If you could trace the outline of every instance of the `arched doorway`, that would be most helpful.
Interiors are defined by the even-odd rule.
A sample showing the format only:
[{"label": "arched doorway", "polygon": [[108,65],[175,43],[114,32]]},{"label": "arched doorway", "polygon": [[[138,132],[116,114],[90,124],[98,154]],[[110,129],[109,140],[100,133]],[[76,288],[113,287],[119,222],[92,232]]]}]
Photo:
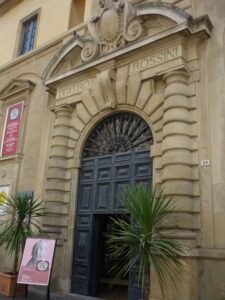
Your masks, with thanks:
[{"label": "arched doorway", "polygon": [[[148,125],[144,120],[134,113],[122,112],[110,116],[99,123],[89,136],[86,142],[83,150],[79,183],[76,222],[76,230],[74,246],[74,252],[71,290],[75,293],[93,296],[102,296],[106,299],[112,299],[105,294],[107,285],[111,283],[112,275],[109,271],[111,259],[104,244],[104,232],[110,231],[111,226],[110,221],[110,217],[114,215],[126,215],[126,211],[119,201],[117,195],[123,191],[126,185],[133,185],[142,182],[147,186],[151,185],[152,177],[152,162],[150,156],[150,146],[153,140],[151,131]],[[119,284],[124,287],[119,290],[130,299],[135,300],[140,298],[140,290],[134,277],[131,273],[128,278]]]}]

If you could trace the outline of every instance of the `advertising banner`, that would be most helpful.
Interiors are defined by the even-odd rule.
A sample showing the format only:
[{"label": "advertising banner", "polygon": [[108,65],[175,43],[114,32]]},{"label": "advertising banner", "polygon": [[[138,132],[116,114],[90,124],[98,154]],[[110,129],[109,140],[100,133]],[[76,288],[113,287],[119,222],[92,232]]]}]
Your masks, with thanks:
[{"label": "advertising banner", "polygon": [[22,102],[14,104],[13,104],[8,107],[7,110],[5,125],[3,135],[1,154],[2,157],[7,156],[15,155],[16,154],[20,128],[23,109],[24,104]]},{"label": "advertising banner", "polygon": [[10,187],[8,186],[0,186],[0,215],[2,215],[6,213],[6,209],[7,199],[5,198],[9,197],[10,191]]},{"label": "advertising banner", "polygon": [[56,240],[51,239],[33,238],[27,238],[20,267],[17,282],[18,283],[34,285],[39,285],[48,286],[50,278],[53,261],[55,248]]}]

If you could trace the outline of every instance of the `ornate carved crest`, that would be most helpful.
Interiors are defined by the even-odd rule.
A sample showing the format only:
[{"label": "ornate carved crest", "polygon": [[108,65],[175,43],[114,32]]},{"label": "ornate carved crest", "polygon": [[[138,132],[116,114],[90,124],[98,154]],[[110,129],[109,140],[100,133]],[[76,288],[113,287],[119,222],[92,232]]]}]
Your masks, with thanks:
[{"label": "ornate carved crest", "polygon": [[141,23],[141,19],[137,15],[136,10],[133,5],[127,2],[127,0],[99,0],[99,4],[101,8],[100,14],[92,16],[88,24],[88,29],[89,33],[84,42],[84,48],[81,55],[83,61],[88,61],[96,57],[98,54],[103,55],[124,46],[127,42],[131,42],[137,40],[141,36],[143,32],[143,28]]}]

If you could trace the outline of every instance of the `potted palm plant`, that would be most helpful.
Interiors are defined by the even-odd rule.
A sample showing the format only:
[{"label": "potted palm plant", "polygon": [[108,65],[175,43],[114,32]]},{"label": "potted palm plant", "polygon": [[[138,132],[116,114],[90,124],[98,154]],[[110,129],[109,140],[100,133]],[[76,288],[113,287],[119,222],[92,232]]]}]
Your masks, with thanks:
[{"label": "potted palm plant", "polygon": [[[28,237],[33,236],[34,232],[35,231],[39,230],[39,224],[38,220],[43,214],[43,203],[37,199],[27,193],[20,193],[7,197],[5,195],[5,200],[1,207],[4,207],[5,212],[8,216],[8,220],[0,226],[0,246],[5,246],[6,251],[9,255],[13,257],[12,271],[5,273],[0,273],[0,294],[8,296],[12,296],[14,291],[17,277],[18,265],[19,258],[24,248],[26,239]],[[19,294],[24,293],[24,289],[18,286],[17,293]]]},{"label": "potted palm plant", "polygon": [[145,188],[142,184],[135,187],[127,187],[126,191],[119,198],[129,214],[131,218],[111,218],[114,224],[114,228],[112,232],[107,234],[107,244],[112,257],[115,260],[111,271],[115,273],[117,278],[123,278],[131,271],[135,269],[138,275],[138,279],[145,300],[149,299],[150,295],[150,266],[153,267],[163,295],[167,280],[171,279],[174,284],[176,282],[176,278],[181,273],[177,271],[177,268],[186,266],[181,258],[185,253],[185,249],[182,243],[174,239],[165,238],[162,231],[162,224],[169,212],[173,211],[174,207],[172,198],[164,196],[162,192],[157,196],[155,191]]}]

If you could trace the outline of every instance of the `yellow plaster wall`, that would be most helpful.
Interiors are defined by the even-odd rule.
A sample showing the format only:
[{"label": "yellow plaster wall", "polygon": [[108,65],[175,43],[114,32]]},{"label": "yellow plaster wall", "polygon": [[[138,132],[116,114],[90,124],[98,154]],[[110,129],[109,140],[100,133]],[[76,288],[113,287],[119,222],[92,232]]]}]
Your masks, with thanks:
[{"label": "yellow plaster wall", "polygon": [[[225,236],[224,232],[225,226],[225,169],[224,160],[225,138],[224,134],[225,122],[225,100],[224,102],[225,88],[224,82],[225,76],[225,0],[219,0],[213,1],[209,0],[195,1],[194,11],[196,16],[208,14],[213,26],[213,31],[210,38],[205,44],[200,54],[201,64],[200,86],[199,90],[201,94],[199,98],[202,103],[202,109],[206,110],[206,115],[205,113],[199,123],[202,123],[200,135],[201,140],[200,145],[201,152],[200,159],[208,158],[210,162],[210,168],[201,168],[201,175],[202,213],[201,217],[202,223],[202,237],[204,246],[210,248],[225,249]],[[207,172],[211,177],[211,185],[210,190],[205,178]],[[213,238],[210,245],[208,242],[211,230],[213,233]],[[208,137],[202,132],[208,130]],[[207,230],[206,226],[211,224],[211,229]]]},{"label": "yellow plaster wall", "polygon": [[85,1],[83,0],[72,0],[71,4],[71,8],[69,24],[69,28],[71,28],[78,25],[84,21],[85,7]]},{"label": "yellow plaster wall", "polygon": [[86,0],[86,4],[84,16],[84,21],[87,21],[89,18],[93,13],[97,13],[99,10],[99,0]]},{"label": "yellow plaster wall", "polygon": [[0,18],[0,66],[5,64],[11,60],[15,57],[18,47],[18,38],[19,24],[21,20],[30,14],[39,9],[40,9],[40,17],[37,32],[35,47],[38,47],[42,45],[67,30],[69,26],[70,11],[71,5],[71,0],[25,0],[13,8]]}]

